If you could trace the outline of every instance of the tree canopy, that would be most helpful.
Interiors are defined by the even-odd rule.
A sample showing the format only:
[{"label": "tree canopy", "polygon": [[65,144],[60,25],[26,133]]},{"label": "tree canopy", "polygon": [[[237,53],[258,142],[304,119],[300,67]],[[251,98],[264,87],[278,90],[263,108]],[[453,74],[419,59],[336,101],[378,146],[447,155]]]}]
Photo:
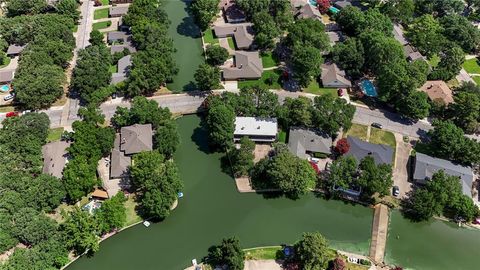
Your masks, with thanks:
[{"label": "tree canopy", "polygon": [[213,19],[217,14],[218,12],[219,0],[197,0],[199,1],[194,1],[191,6],[193,12],[195,16],[197,23],[197,24],[202,30],[202,31],[206,30]]},{"label": "tree canopy", "polygon": [[222,239],[221,245],[212,246],[208,249],[208,253],[207,260],[209,264],[216,266],[222,267],[226,266],[230,270],[244,270],[244,252],[240,246],[239,240],[235,237]]},{"label": "tree canopy", "polygon": [[320,270],[325,269],[330,259],[329,254],[330,250],[329,249],[327,240],[318,232],[312,233],[302,233],[302,239],[294,245],[295,253],[295,257],[294,259],[300,263],[301,269],[310,270]]}]

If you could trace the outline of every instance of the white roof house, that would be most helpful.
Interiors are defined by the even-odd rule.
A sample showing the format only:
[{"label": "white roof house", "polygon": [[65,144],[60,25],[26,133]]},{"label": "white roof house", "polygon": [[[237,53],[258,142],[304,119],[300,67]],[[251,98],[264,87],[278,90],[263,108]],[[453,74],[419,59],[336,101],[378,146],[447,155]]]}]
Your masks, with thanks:
[{"label": "white roof house", "polygon": [[243,117],[236,117],[235,122],[234,141],[239,141],[243,137],[248,136],[252,141],[261,142],[275,142],[278,129],[277,120],[274,118]]}]

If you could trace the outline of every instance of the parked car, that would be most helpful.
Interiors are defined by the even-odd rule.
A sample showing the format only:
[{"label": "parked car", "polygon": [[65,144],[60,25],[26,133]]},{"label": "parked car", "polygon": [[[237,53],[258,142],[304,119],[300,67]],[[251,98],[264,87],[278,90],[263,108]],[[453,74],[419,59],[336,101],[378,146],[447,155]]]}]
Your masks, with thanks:
[{"label": "parked car", "polygon": [[7,112],[6,114],[6,118],[18,116],[20,114],[17,112]]},{"label": "parked car", "polygon": [[382,129],[383,126],[379,123],[378,123],[375,122],[371,124],[371,126],[377,128]]},{"label": "parked car", "polygon": [[340,97],[344,95],[344,89],[340,88],[337,90],[338,96],[340,96]]},{"label": "parked car", "polygon": [[399,189],[399,187],[397,186],[393,186],[392,194],[396,197],[400,194]]},{"label": "parked car", "polygon": [[4,101],[8,101],[13,99],[15,96],[12,92],[11,94],[8,94],[8,95],[4,97]]}]

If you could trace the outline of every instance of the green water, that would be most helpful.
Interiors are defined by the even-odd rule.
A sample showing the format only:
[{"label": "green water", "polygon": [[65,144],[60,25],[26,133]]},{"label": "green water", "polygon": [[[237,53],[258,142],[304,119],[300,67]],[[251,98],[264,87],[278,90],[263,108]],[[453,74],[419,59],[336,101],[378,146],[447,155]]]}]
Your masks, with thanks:
[{"label": "green water", "polygon": [[188,13],[187,4],[191,2],[191,0],[165,0],[165,9],[171,22],[169,33],[174,42],[174,46],[177,50],[174,56],[176,62],[179,69],[178,74],[173,78],[173,82],[167,85],[168,89],[176,92],[194,90],[194,74],[198,66],[204,62],[204,61],[200,30],[194,22],[193,17]]},{"label": "green water", "polygon": [[113,269],[118,270],[143,269],[182,269],[190,264],[191,259],[205,257],[208,247],[219,242],[223,237],[238,236],[244,248],[295,242],[303,231],[319,231],[326,236],[334,247],[354,252],[364,253],[368,252],[372,218],[372,210],[361,206],[348,205],[338,201],[326,201],[310,195],[295,201],[283,198],[265,199],[262,195],[252,194],[241,194],[237,192],[232,178],[221,171],[220,164],[220,154],[210,154],[205,152],[207,144],[205,131],[199,127],[200,118],[193,116],[185,116],[178,120],[181,137],[181,145],[175,156],[185,185],[184,192],[185,196],[180,201],[178,208],[163,222],[146,227],[139,225],[124,231],[102,243],[100,251],[91,258],[83,257],[70,266],[68,270],[87,269]]},{"label": "green water", "polygon": [[419,223],[413,223],[403,218],[398,211],[394,211],[391,216],[391,220],[387,245],[386,260],[388,263],[401,265],[408,269],[435,270],[469,270],[480,269],[480,231],[471,229],[459,228],[456,224],[439,221],[435,221]]}]

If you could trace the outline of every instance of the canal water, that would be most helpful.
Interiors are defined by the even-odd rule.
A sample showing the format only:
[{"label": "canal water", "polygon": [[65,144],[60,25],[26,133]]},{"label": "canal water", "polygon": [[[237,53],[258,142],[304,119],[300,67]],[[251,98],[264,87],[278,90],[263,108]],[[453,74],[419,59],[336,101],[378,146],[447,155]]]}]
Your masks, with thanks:
[{"label": "canal water", "polygon": [[171,22],[169,33],[173,40],[176,51],[174,55],[174,58],[179,68],[179,72],[173,79],[172,83],[167,84],[168,89],[175,92],[189,91],[195,89],[194,82],[194,74],[200,64],[204,63],[203,51],[202,46],[200,30],[196,24],[188,9],[188,4],[192,0],[165,0],[165,9]]},{"label": "canal water", "polygon": [[319,231],[329,240],[333,247],[350,251],[367,254],[368,250],[372,218],[372,210],[366,207],[349,205],[338,201],[327,201],[310,195],[294,201],[286,198],[267,199],[257,194],[241,194],[237,192],[232,178],[223,172],[220,164],[221,154],[208,152],[206,131],[200,127],[200,118],[196,116],[185,116],[178,120],[181,137],[181,145],[175,156],[185,186],[184,197],[180,199],[178,208],[163,222],[154,224],[147,228],[141,225],[126,230],[101,243],[100,251],[91,258],[83,257],[69,267],[68,270],[103,269],[128,270],[133,269],[153,269],[178,270],[190,265],[193,258],[201,259],[207,252],[208,247],[219,242],[223,237],[238,236],[244,248],[259,246],[274,245],[293,242],[300,238],[302,232]]}]

